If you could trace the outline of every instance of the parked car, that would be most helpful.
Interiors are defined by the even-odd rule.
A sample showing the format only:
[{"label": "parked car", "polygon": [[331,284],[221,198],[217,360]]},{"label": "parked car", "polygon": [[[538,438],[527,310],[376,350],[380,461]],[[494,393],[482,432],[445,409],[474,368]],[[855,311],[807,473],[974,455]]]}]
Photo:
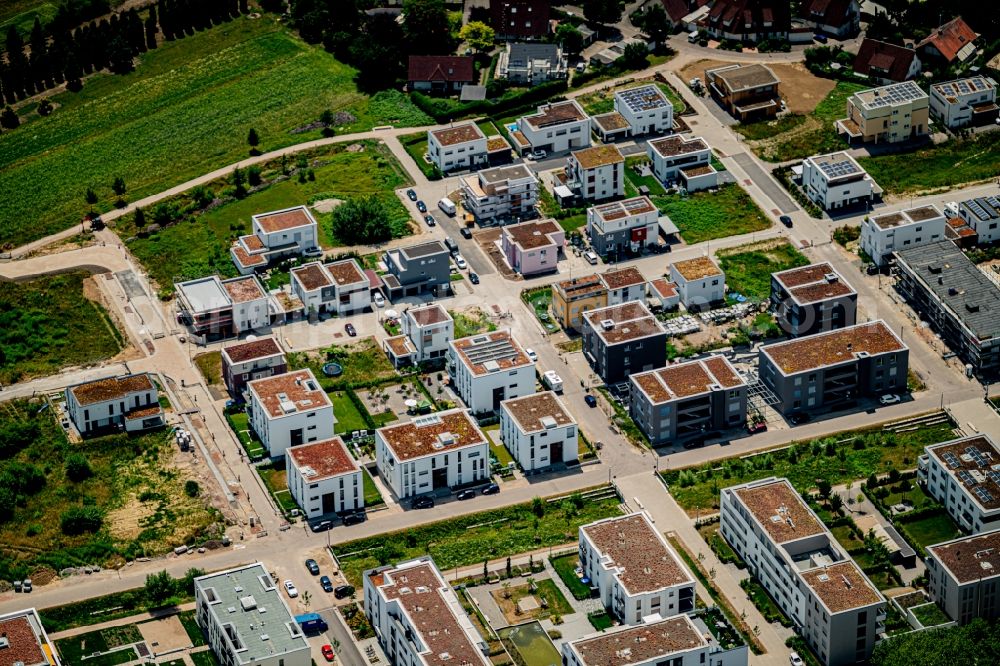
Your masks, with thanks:
[{"label": "parked car", "polygon": [[315,533],[326,531],[332,528],[332,521],[328,520],[324,520],[319,522],[315,523],[311,526],[311,530]]},{"label": "parked car", "polygon": [[30,593],[32,590],[32,580],[29,578],[27,578],[22,581],[22,592],[26,593]]},{"label": "parked car", "polygon": [[283,584],[287,594],[290,598],[294,598],[298,596],[298,591],[294,584],[291,580],[285,580]]},{"label": "parked car", "polygon": [[822,44],[826,44],[828,40],[827,36],[823,33],[814,33],[814,40]]},{"label": "parked car", "polygon": [[416,203],[416,207],[421,214],[426,213],[427,209],[426,205],[422,200],[418,200]]},{"label": "parked car", "polygon": [[792,651],[789,658],[790,666],[804,666],[804,662],[798,653],[794,651]]},{"label": "parked car", "polygon": [[470,271],[469,278],[470,282],[473,284],[478,284],[480,283],[480,279],[477,273],[471,272]]},{"label": "parked car", "polygon": [[788,228],[793,228],[793,222],[790,216],[786,215],[780,215],[779,220],[782,224]]},{"label": "parked car", "polygon": [[312,575],[319,575],[320,571],[318,564],[314,559],[310,558],[305,560],[305,566]]},{"label": "parked car", "polygon": [[329,593],[333,591],[333,587],[331,579],[327,575],[322,575],[319,580],[321,586],[324,591]]},{"label": "parked car", "polygon": [[480,492],[484,495],[490,495],[497,494],[501,491],[499,485],[495,483],[491,483]]},{"label": "parked car", "polygon": [[798,412],[791,415],[787,419],[791,425],[797,425],[809,422],[812,417],[808,413],[804,412]]},{"label": "parked car", "polygon": [[414,499],[411,503],[411,507],[414,509],[426,509],[433,508],[435,504],[433,498],[429,496],[422,496]]},{"label": "parked car", "polygon": [[335,658],[334,652],[332,646],[328,644],[322,646],[321,650],[324,657],[328,662],[333,662]]},{"label": "parked car", "polygon": [[534,350],[530,348],[526,348],[525,353],[532,362],[537,362],[538,359],[537,354]]},{"label": "parked car", "polygon": [[900,396],[895,394],[887,394],[882,396],[881,396],[879,400],[881,405],[889,405],[899,403],[901,400]]},{"label": "parked car", "polygon": [[455,255],[455,263],[460,270],[465,270],[468,265],[465,259],[460,255]]},{"label": "parked car", "polygon": [[350,526],[362,523],[365,521],[365,514],[362,512],[356,512],[358,513],[353,513],[343,516],[342,521],[345,526]]},{"label": "parked car", "polygon": [[352,323],[347,323],[345,326],[345,330],[349,336],[354,337],[357,335],[356,329]]},{"label": "parked car", "polygon": [[459,492],[456,496],[458,500],[466,500],[474,498],[476,495],[475,491],[470,489],[466,489]]},{"label": "parked car", "polygon": [[541,160],[547,158],[547,151],[543,150],[536,150],[531,153],[531,158],[535,160]]},{"label": "parked car", "polygon": [[350,596],[355,593],[355,588],[350,585],[340,585],[334,589],[334,594],[336,599],[342,599]]},{"label": "parked car", "polygon": [[585,260],[592,265],[596,265],[598,262],[598,256],[592,251],[587,251],[584,255]]},{"label": "parked car", "polygon": [[13,589],[15,593],[21,593],[22,591],[22,581],[20,580],[17,580],[13,581]]},{"label": "parked car", "polygon": [[597,405],[597,400],[595,396],[591,394],[587,394],[584,399],[586,404],[591,408],[595,408]]},{"label": "parked car", "polygon": [[468,239],[472,239],[472,231],[469,227],[465,226],[460,229],[460,232],[462,236]]},{"label": "parked car", "polygon": [[753,434],[761,432],[767,431],[767,426],[766,422],[756,422],[754,423],[748,423],[747,428],[749,434]]},{"label": "parked car", "polygon": [[382,294],[376,292],[373,297],[373,301],[378,308],[384,307],[386,302]]},{"label": "parked car", "polygon": [[424,216],[424,220],[428,227],[432,227],[436,226],[436,221],[433,217],[432,215],[428,214]]},{"label": "parked car", "polygon": [[412,201],[417,201],[417,196],[416,192],[412,189],[408,189],[407,191],[406,189],[406,196]]},{"label": "parked car", "polygon": [[324,254],[322,249],[318,247],[310,247],[303,250],[303,255],[307,257],[320,257]]}]

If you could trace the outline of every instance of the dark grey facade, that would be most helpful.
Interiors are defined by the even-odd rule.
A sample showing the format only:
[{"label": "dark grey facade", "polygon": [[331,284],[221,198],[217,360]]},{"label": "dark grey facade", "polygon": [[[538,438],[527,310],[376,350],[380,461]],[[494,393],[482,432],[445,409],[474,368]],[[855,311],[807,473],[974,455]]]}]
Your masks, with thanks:
[{"label": "dark grey facade", "polygon": [[645,306],[637,301],[590,311],[583,317],[583,352],[597,374],[608,384],[624,382],[632,374],[663,367],[666,362],[666,332]]},{"label": "dark grey facade", "polygon": [[964,363],[971,365],[978,376],[995,376],[1000,370],[1000,289],[981,272],[951,240],[945,240],[927,245],[894,252],[898,274],[897,289],[920,316],[927,321]]},{"label": "dark grey facade", "polygon": [[771,302],[779,325],[790,337],[801,337],[852,326],[856,323],[857,293],[829,264],[823,263],[771,274]]},{"label": "dark grey facade", "polygon": [[450,254],[442,242],[433,241],[386,252],[383,257],[389,273],[382,278],[391,300],[402,296],[415,295],[429,291],[437,293],[450,288]]}]

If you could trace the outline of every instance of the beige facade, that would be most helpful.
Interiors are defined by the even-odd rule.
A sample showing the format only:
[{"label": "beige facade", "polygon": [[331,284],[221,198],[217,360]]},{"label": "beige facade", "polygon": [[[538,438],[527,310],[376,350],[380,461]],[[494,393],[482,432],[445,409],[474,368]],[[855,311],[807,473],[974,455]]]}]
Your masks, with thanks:
[{"label": "beige facade", "polygon": [[920,137],[929,134],[929,97],[914,81],[903,82],[861,91],[849,97],[847,101],[847,118],[836,121],[835,125],[838,132],[846,135],[852,141],[882,143],[896,143]]}]

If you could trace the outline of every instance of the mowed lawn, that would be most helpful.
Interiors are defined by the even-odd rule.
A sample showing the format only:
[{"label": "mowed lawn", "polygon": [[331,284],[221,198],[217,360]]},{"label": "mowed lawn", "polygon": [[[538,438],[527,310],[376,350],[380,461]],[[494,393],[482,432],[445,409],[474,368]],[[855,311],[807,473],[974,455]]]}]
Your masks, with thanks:
[{"label": "mowed lawn", "polygon": [[55,373],[66,367],[95,363],[116,355],[124,346],[123,338],[102,306],[84,296],[83,282],[89,275],[85,273],[72,273],[42,278],[24,283],[7,283],[0,290],[0,347],[3,351],[0,361],[0,383],[6,385],[36,377]]},{"label": "mowed lawn", "polygon": [[261,137],[260,150],[266,151],[320,137],[318,130],[290,133],[315,121],[324,109],[351,113],[355,121],[337,131],[354,131],[385,123],[430,121],[402,98],[394,104],[378,104],[379,116],[370,114],[369,100],[354,87],[355,71],[316,46],[306,45],[267,14],[256,20],[241,18],[174,42],[166,42],[144,56],[136,71],[124,77],[103,73],[87,79],[82,92],[53,95],[57,108],[50,117],[36,120],[0,135],[0,244],[19,245],[71,226],[88,210],[83,195],[89,186],[99,194],[101,211],[112,207],[111,185],[116,175],[125,178],[130,201],[160,191],[248,156],[247,133],[252,126]]},{"label": "mowed lawn", "polygon": [[804,255],[786,241],[770,247],[744,247],[721,251],[717,254],[720,266],[725,274],[728,287],[733,292],[739,293],[755,301],[761,301],[770,297],[770,283],[771,273],[806,265],[810,262]]},{"label": "mowed lawn", "polygon": [[968,183],[996,178],[1000,162],[1000,133],[992,132],[979,135],[976,139],[963,140],[952,138],[946,144],[931,146],[914,152],[859,158],[859,162],[879,185],[891,194],[909,194],[933,190],[948,189]]},{"label": "mowed lawn", "polygon": [[676,224],[682,237],[687,244],[694,244],[709,240],[767,229],[772,224],[746,192],[737,185],[732,183],[721,186],[716,192],[703,191],[682,195],[652,196],[653,203]]}]

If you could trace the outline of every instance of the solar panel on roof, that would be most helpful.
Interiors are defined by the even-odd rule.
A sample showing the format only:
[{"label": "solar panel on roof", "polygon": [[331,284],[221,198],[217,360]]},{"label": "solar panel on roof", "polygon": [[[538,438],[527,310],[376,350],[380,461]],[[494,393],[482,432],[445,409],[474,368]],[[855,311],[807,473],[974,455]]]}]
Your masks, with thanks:
[{"label": "solar panel on roof", "polygon": [[950,468],[954,469],[960,467],[960,463],[957,457],[952,452],[948,452],[942,455],[943,458]]},{"label": "solar panel on roof", "polygon": [[994,501],[994,499],[992,495],[989,491],[982,487],[977,487],[972,490],[978,499],[984,504],[988,504]]},{"label": "solar panel on roof", "polygon": [[1000,473],[992,470],[987,473],[987,477],[999,486],[1000,486]]},{"label": "solar panel on roof", "polygon": [[620,91],[616,93],[631,111],[636,112],[646,111],[667,106],[669,103],[656,87],[652,86],[643,86],[643,87]]},{"label": "solar panel on roof", "polygon": [[861,171],[852,161],[844,160],[844,161],[829,163],[820,163],[819,167],[828,178],[832,179],[855,174]]},{"label": "solar panel on roof", "polygon": [[974,480],[970,473],[966,470],[960,470],[958,473],[958,477],[960,481],[966,484],[971,486],[975,484]]}]

